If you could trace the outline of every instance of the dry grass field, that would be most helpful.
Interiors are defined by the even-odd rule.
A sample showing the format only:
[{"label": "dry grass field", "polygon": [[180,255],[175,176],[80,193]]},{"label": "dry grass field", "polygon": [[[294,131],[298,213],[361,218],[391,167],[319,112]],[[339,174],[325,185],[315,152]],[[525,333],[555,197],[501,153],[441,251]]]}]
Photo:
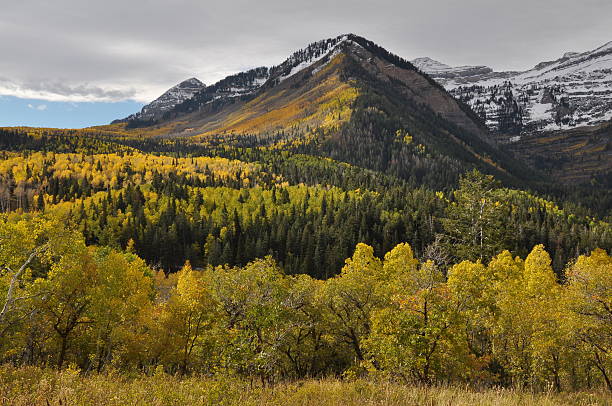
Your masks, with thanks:
[{"label": "dry grass field", "polygon": [[418,387],[389,382],[380,382],[364,380],[344,381],[334,379],[310,380],[279,384],[272,387],[262,387],[243,380],[229,378],[217,379],[202,377],[179,378],[162,374],[152,376],[138,375],[112,374],[83,376],[73,370],[56,371],[29,367],[21,368],[1,367],[0,372],[0,405],[30,406],[39,405],[61,405],[65,406],[90,405],[149,405],[153,406],[170,405],[299,405],[303,406],[336,405],[350,406],[365,405],[467,405],[471,406],[480,405],[512,406],[523,405],[612,405],[612,396],[602,391],[556,393],[552,392],[538,393],[506,389],[494,389],[478,390],[457,386],[445,387]]}]

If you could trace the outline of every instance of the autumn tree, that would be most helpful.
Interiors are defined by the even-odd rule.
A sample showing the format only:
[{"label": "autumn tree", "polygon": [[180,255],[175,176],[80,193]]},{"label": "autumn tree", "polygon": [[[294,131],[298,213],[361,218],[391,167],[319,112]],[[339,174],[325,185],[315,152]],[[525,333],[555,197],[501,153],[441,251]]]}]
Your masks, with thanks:
[{"label": "autumn tree", "polygon": [[506,259],[499,257],[494,263],[494,271],[503,270],[508,277],[497,290],[496,306],[498,313],[494,327],[494,354],[514,384],[521,386],[531,386],[544,385],[544,381],[551,381],[557,390],[561,387],[559,378],[561,357],[565,356],[563,320],[559,311],[561,307],[561,292],[551,265],[551,258],[542,245],[537,245],[528,256],[521,268],[518,262],[515,266],[506,255]]},{"label": "autumn tree", "polygon": [[365,244],[358,244],[352,257],[347,260],[340,274],[326,282],[324,293],[324,300],[332,333],[338,337],[338,341],[350,347],[358,361],[366,360],[362,342],[370,333],[371,327],[370,318],[372,311],[385,305],[385,292],[380,290],[380,286],[384,279],[383,266],[381,261],[374,256],[373,248]]},{"label": "autumn tree", "polygon": [[573,323],[573,332],[584,354],[590,362],[600,373],[608,389],[612,391],[611,375],[612,367],[612,258],[603,250],[597,249],[587,256],[580,256],[574,264],[568,269],[568,310],[574,314]]},{"label": "autumn tree", "polygon": [[221,338],[223,344],[222,355],[223,367],[252,376],[258,376],[263,384],[271,383],[285,363],[286,358],[283,349],[291,327],[292,313],[296,311],[290,298],[289,280],[271,257],[251,262],[244,267],[219,267],[210,271],[213,297],[219,304],[221,328],[225,335]]},{"label": "autumn tree", "polygon": [[78,328],[93,323],[89,311],[94,302],[94,291],[97,287],[99,282],[98,270],[93,257],[92,249],[87,249],[82,241],[73,246],[72,252],[53,264],[46,278],[39,278],[34,282],[33,291],[37,294],[36,306],[40,312],[45,324],[49,326],[55,334],[57,341],[57,351],[54,358],[58,368],[62,368],[70,347],[70,340]]},{"label": "autumn tree", "polygon": [[99,248],[92,254],[97,270],[97,281],[91,292],[92,300],[89,312],[92,323],[89,332],[96,349],[89,349],[93,359],[93,368],[99,372],[111,361],[115,361],[118,365],[129,351],[131,344],[140,341],[138,326],[142,323],[142,313],[150,307],[153,290],[151,270],[142,259],[131,253],[124,253],[105,248]]},{"label": "autumn tree", "polygon": [[516,299],[513,295],[520,287],[523,271],[523,262],[520,258],[512,256],[509,251],[503,251],[492,259],[487,265],[480,262],[463,261],[451,267],[448,273],[448,286],[463,315],[462,320],[464,324],[466,340],[471,354],[474,358],[474,365],[481,369],[476,376],[486,381],[499,383],[504,381],[505,371],[499,369],[499,360],[495,358],[498,354],[499,344],[496,340],[496,335],[500,320],[500,299],[507,297],[509,301]]},{"label": "autumn tree", "polygon": [[0,218],[0,338],[20,328],[22,332],[27,329],[28,319],[38,311],[36,304],[47,292],[35,290],[34,279],[42,277],[46,277],[55,262],[60,261],[69,256],[82,244],[82,237],[78,234],[66,229],[59,221],[38,216],[26,217],[16,220],[4,216]]},{"label": "autumn tree", "polygon": [[467,352],[462,346],[463,341],[459,321],[459,309],[456,302],[452,300],[449,289],[444,282],[444,276],[434,263],[430,261],[418,266],[407,243],[396,247],[385,256],[384,269],[396,269],[393,280],[388,286],[390,302],[387,306],[376,310],[372,313],[372,332],[365,344],[373,358],[374,366],[392,375],[398,376],[408,382],[430,383],[451,376],[458,377],[463,374],[461,364]]},{"label": "autumn tree", "polygon": [[184,267],[177,273],[177,285],[170,293],[169,301],[162,303],[162,314],[159,323],[165,337],[161,338],[161,342],[166,343],[165,348],[161,349],[162,353],[161,358],[168,364],[176,364],[181,374],[188,373],[196,353],[199,360],[198,364],[202,371],[212,367],[214,363],[214,355],[216,348],[215,336],[213,332],[219,316],[218,312],[217,303],[213,298],[210,283],[203,271],[194,271],[190,264],[186,263]]}]

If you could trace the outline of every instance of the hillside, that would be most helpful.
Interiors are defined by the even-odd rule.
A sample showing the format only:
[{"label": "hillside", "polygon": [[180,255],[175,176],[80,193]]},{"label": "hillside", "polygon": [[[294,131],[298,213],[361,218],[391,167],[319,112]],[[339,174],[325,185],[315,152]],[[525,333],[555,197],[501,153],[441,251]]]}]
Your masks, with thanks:
[{"label": "hillside", "polygon": [[598,125],[581,127],[565,130],[549,131],[544,133],[524,136],[520,141],[509,145],[510,149],[527,161],[531,165],[547,173],[553,178],[558,179],[565,183],[572,184],[592,182],[607,188],[612,187],[612,121]]}]

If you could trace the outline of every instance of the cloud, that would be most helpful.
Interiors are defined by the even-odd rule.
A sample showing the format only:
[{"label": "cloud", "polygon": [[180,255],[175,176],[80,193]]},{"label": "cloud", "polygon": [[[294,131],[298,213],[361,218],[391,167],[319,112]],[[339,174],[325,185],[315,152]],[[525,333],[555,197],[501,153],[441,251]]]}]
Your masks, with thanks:
[{"label": "cloud", "polygon": [[26,82],[15,82],[5,78],[0,78],[0,94],[8,96],[13,96],[28,99],[35,99],[64,102],[110,102],[121,101],[130,99],[139,101],[146,100],[148,95],[139,97],[136,90],[128,87],[121,88],[110,84],[106,87],[83,84],[71,84],[59,83],[54,81]]},{"label": "cloud", "polygon": [[43,111],[47,110],[47,106],[46,104],[42,104],[36,105],[29,104],[26,106],[30,109],[41,111]]},{"label": "cloud", "polygon": [[90,2],[79,0],[22,0],[3,3],[0,18],[0,70],[5,79],[0,79],[0,94],[54,101],[151,101],[171,86],[194,75],[209,85],[229,74],[256,66],[278,64],[293,51],[311,42],[349,32],[360,34],[409,59],[426,55],[450,64],[485,64],[498,69],[527,69],[541,61],[555,59],[567,51],[592,49],[610,40],[609,17],[612,13],[612,3],[608,0],[550,0],[505,2],[485,0],[433,0],[426,2],[387,0],[352,0],[293,2],[282,0],[262,0],[256,3],[246,0],[218,2],[210,0],[155,0]]}]

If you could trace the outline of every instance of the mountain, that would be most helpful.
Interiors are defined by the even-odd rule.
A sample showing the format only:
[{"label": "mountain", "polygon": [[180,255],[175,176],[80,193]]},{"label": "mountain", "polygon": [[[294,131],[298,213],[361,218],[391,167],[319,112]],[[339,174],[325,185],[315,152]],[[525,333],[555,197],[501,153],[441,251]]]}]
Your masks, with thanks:
[{"label": "mountain", "polygon": [[456,100],[439,84],[419,71],[414,65],[366,39],[351,33],[313,43],[293,54],[277,66],[258,68],[230,76],[197,92],[190,98],[168,109],[152,123],[133,116],[126,125],[141,134],[186,137],[208,145],[217,144],[255,147],[262,146],[324,156],[371,169],[388,172],[419,182],[428,182],[446,188],[450,179],[454,179],[467,168],[476,166],[504,177],[530,176],[516,160],[497,148],[480,118],[464,104]]},{"label": "mountain", "polygon": [[198,92],[206,88],[205,84],[196,78],[191,78],[182,82],[171,88],[159,97],[150,103],[144,106],[141,111],[130,116],[122,120],[116,122],[127,121],[134,121],[151,122],[163,117],[163,114],[185,101],[192,98]]},{"label": "mountain", "polygon": [[486,67],[452,67],[428,58],[420,58],[413,60],[414,64],[441,84],[456,98],[468,104],[485,122],[488,128],[506,140],[517,141],[523,135],[548,131],[569,129],[589,125],[596,125],[612,119],[612,41],[591,51],[581,53],[568,52],[556,60],[539,63],[531,69],[523,72],[496,72]]}]

